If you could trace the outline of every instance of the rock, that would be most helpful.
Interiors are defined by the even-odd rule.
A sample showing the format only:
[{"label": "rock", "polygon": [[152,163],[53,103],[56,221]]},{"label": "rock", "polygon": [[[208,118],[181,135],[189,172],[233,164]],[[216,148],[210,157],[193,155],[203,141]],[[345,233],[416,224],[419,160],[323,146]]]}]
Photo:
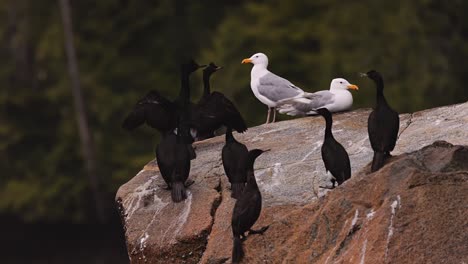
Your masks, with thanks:
[{"label": "rock", "polygon": [[[353,177],[344,184],[329,193],[317,187],[327,183],[320,151],[323,138],[324,120],[320,117],[308,117],[250,128],[246,134],[235,134],[236,138],[250,148],[272,149],[258,158],[255,167],[257,178],[264,200],[264,209],[255,227],[271,224],[270,228],[263,236],[255,235],[247,239],[244,244],[246,253],[245,263],[327,263],[422,263],[452,263],[451,259],[461,261],[467,254],[468,236],[462,230],[468,226],[465,206],[467,195],[467,148],[446,143],[436,143],[419,151],[415,151],[437,140],[444,140],[457,145],[468,144],[468,103],[400,115],[400,136],[393,154],[403,154],[391,159],[380,171],[368,175],[372,153],[367,135],[367,120],[370,110],[359,110],[334,115],[333,131],[336,139],[344,145],[350,155]],[[191,177],[195,183],[189,187],[189,197],[184,203],[172,204],[169,191],[160,188],[165,185],[159,174],[155,161],[150,162],[140,173],[119,189],[116,197],[124,222],[128,251],[132,263],[230,263],[232,244],[230,221],[234,202],[231,198],[220,159],[224,136],[194,143],[198,157],[192,162]]]}]

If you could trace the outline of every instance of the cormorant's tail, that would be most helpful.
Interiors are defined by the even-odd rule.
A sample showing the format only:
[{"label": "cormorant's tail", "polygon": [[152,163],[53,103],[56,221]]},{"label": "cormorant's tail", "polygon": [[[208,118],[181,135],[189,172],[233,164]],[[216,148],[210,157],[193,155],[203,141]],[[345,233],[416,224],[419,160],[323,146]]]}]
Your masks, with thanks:
[{"label": "cormorant's tail", "polygon": [[242,259],[244,256],[244,252],[242,246],[242,242],[240,238],[241,237],[234,237],[232,255],[232,263],[239,263]]},{"label": "cormorant's tail", "polygon": [[382,167],[383,167],[386,156],[385,152],[379,152],[375,151],[374,154],[372,163],[371,172],[374,172],[378,170]]},{"label": "cormorant's tail", "polygon": [[231,197],[236,199],[240,198],[242,193],[244,189],[245,184],[243,183],[231,183]]},{"label": "cormorant's tail", "polygon": [[182,201],[186,199],[187,197],[186,190],[184,184],[181,182],[174,182],[176,183],[172,183],[171,188],[172,188],[171,193],[172,200],[177,203]]}]

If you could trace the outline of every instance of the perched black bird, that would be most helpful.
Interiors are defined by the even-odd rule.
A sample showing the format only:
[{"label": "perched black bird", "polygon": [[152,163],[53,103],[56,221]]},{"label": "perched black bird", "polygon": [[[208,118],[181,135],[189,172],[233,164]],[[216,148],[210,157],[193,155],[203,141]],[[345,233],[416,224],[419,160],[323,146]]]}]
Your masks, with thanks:
[{"label": "perched black bird", "polygon": [[229,126],[226,131],[225,140],[225,144],[222,150],[222,160],[225,172],[231,184],[231,197],[238,199],[240,196],[243,190],[247,180],[246,162],[246,158],[249,154],[247,147],[243,144],[237,141],[232,134],[232,130]]},{"label": "perched black bird", "polygon": [[194,63],[193,60],[188,63],[182,65],[181,70],[181,90],[179,98],[176,102],[177,110],[177,131],[172,130],[168,130],[163,133],[160,143],[156,149],[156,157],[161,174],[171,192],[171,197],[174,202],[180,202],[187,198],[186,189],[186,182],[189,176],[191,159],[193,159],[195,153],[191,145],[192,141],[190,133],[190,103],[189,74],[199,68],[198,64]]},{"label": "perched black bird", "polygon": [[322,157],[327,173],[331,173],[334,178],[332,181],[332,188],[336,187],[335,186],[335,181],[340,185],[351,177],[351,173],[350,160],[348,154],[345,149],[340,143],[336,141],[332,133],[332,116],[328,109],[324,108],[321,108],[316,110],[317,113],[324,117],[326,124],[324,140],[321,150]]},{"label": "perched black bird", "polygon": [[363,75],[371,79],[375,82],[377,90],[376,97],[376,104],[368,119],[368,132],[371,145],[374,152],[371,171],[374,172],[380,169],[384,164],[386,158],[390,156],[390,152],[394,149],[399,131],[399,114],[389,106],[383,94],[384,82],[381,74],[376,71],[372,70]]},{"label": "perched black bird", "polygon": [[195,128],[197,132],[196,140],[202,140],[208,138],[214,137],[214,132],[223,125],[232,128],[238,132],[246,132],[247,127],[240,113],[232,102],[219,92],[210,92],[210,79],[211,75],[222,68],[217,66],[213,63],[210,63],[203,71],[204,92],[200,100],[192,111],[192,124]]},{"label": "perched black bird", "polygon": [[244,253],[242,246],[242,241],[246,239],[245,232],[249,231],[249,234],[262,234],[267,230],[269,226],[262,227],[260,230],[252,230],[251,228],[257,220],[260,214],[262,206],[262,199],[261,194],[257,185],[254,173],[254,163],[256,158],[264,152],[259,149],[256,149],[249,151],[246,161],[247,167],[247,183],[241,196],[236,201],[233,212],[231,226],[232,224],[233,239],[232,262],[237,263],[242,260]]},{"label": "perched black bird", "polygon": [[177,126],[183,100],[189,100],[190,96],[190,90],[188,89],[184,92],[182,88],[184,85],[189,86],[189,75],[198,69],[207,66],[205,65],[198,65],[194,60],[189,60],[189,62],[182,64],[182,71],[185,72],[181,79],[182,84],[179,96],[175,101],[171,101],[164,97],[154,90],[151,91],[141,99],[137,103],[125,119],[122,125],[122,127],[128,130],[132,130],[140,126],[145,123],[149,126],[163,133],[169,130],[174,130]]}]

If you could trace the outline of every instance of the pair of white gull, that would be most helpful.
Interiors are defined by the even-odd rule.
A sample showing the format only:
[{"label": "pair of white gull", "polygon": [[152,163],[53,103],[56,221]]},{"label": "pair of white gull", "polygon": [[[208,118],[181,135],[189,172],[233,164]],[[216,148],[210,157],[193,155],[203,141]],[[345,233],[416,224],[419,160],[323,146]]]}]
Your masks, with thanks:
[{"label": "pair of white gull", "polygon": [[272,123],[276,120],[276,108],[278,107],[280,113],[291,115],[302,115],[317,114],[314,110],[321,108],[326,108],[331,112],[345,111],[351,108],[353,101],[352,95],[347,89],[353,89],[358,90],[357,86],[349,83],[348,81],[342,78],[333,79],[330,86],[330,90],[325,90],[312,93],[307,93],[287,80],[271,72],[267,69],[268,63],[268,57],[262,53],[257,53],[248,58],[243,60],[242,63],[251,63],[254,65],[251,72],[251,89],[258,100],[268,106],[268,111],[266,125],[270,120],[271,109],[274,111]]}]

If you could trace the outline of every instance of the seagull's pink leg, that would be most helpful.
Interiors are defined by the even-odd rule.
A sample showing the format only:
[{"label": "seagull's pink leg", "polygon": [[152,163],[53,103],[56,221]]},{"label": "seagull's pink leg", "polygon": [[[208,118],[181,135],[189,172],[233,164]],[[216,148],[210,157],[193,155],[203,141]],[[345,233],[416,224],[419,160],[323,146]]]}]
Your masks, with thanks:
[{"label": "seagull's pink leg", "polygon": [[266,123],[264,124],[268,124],[269,122],[271,109],[272,108],[268,107],[268,111]]},{"label": "seagull's pink leg", "polygon": [[272,123],[274,123],[276,119],[276,107],[274,107],[273,110],[273,119]]}]

